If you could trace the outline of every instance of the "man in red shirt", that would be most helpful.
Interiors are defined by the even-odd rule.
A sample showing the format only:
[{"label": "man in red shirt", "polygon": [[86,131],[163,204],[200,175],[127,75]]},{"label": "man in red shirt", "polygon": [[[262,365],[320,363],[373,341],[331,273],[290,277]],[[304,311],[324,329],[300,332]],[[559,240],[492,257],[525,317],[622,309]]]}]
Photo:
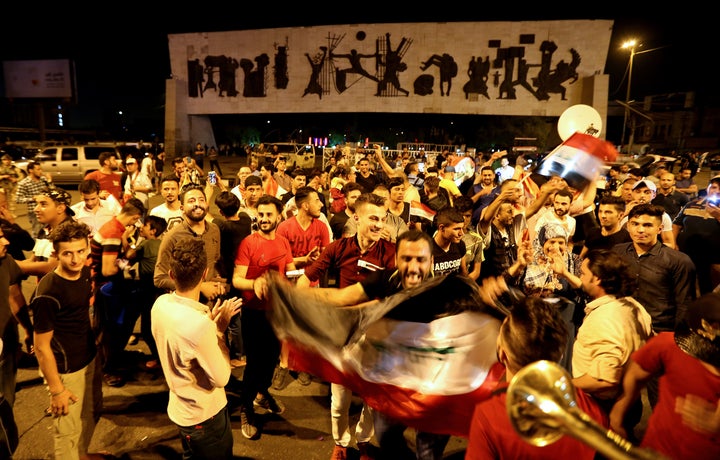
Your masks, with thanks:
[{"label": "man in red shirt", "polygon": [[106,199],[111,193],[120,202],[122,198],[121,176],[118,172],[119,167],[116,156],[114,152],[107,151],[100,153],[99,158],[100,169],[91,172],[85,175],[84,180],[93,179],[97,181],[100,185],[100,190],[99,198]]},{"label": "man in red shirt", "polygon": [[[528,443],[515,431],[506,408],[506,389],[515,374],[527,365],[539,360],[559,361],[566,347],[567,334],[564,322],[555,306],[539,298],[527,298],[514,305],[503,322],[497,338],[497,353],[499,361],[506,367],[505,379],[499,384],[491,398],[478,404],[473,414],[465,460],[497,458],[528,459],[549,459],[568,458],[591,460],[595,458],[596,450],[571,436],[564,436],[554,443],[541,447]],[[577,407],[606,429],[609,424],[608,419],[598,404],[580,389],[576,389]],[[483,284],[483,292],[497,293],[503,290],[494,278],[490,278]]]},{"label": "man in red shirt", "polygon": [[268,301],[268,283],[263,274],[270,270],[274,270],[282,274],[295,269],[289,242],[285,237],[276,234],[276,230],[282,219],[283,203],[276,197],[264,195],[257,202],[258,222],[258,230],[242,240],[237,254],[232,281],[235,288],[241,291],[244,306],[242,316],[241,329],[247,362],[243,377],[241,416],[241,433],[247,439],[258,439],[260,434],[255,416],[254,407],[259,407],[270,413],[281,415],[286,408],[268,392],[280,352],[280,343],[267,317],[267,312],[271,307]]},{"label": "man in red shirt", "polygon": [[626,435],[622,422],[633,401],[639,400],[641,389],[655,378],[659,378],[659,398],[650,415],[641,445],[673,459],[720,458],[720,427],[720,412],[718,408],[718,395],[720,391],[720,336],[717,332],[720,328],[720,292],[706,294],[690,304],[683,318],[675,327],[674,331],[661,332],[647,341],[645,345],[633,353],[623,378],[623,393],[610,412],[611,428],[619,434]]}]

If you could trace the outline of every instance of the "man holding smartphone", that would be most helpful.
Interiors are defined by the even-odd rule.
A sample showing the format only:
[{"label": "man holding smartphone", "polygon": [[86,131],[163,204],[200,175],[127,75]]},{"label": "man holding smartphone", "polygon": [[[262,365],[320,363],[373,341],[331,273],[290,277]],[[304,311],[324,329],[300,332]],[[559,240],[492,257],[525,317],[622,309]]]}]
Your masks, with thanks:
[{"label": "man holding smartphone", "polygon": [[701,295],[710,292],[720,284],[720,174],[711,178],[706,189],[706,196],[694,199],[682,208],[673,221],[673,229],[679,249],[690,257],[696,266],[699,289]]},{"label": "man holding smartphone", "polygon": [[183,157],[177,157],[173,159],[173,171],[179,182],[180,190],[182,190],[187,184],[202,185],[202,181],[201,178],[204,177],[204,172],[197,164],[193,158],[189,156]]}]

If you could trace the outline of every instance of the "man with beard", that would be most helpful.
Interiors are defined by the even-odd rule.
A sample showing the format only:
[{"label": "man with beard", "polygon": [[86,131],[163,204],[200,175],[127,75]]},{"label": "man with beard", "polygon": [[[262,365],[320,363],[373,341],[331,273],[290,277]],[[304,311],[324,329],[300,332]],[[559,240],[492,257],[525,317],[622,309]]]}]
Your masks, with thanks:
[{"label": "man with beard", "polygon": [[500,194],[500,186],[496,184],[497,177],[490,166],[483,166],[478,175],[478,180],[472,186],[466,195],[472,199],[473,206],[472,224],[477,226],[482,210],[486,207]]},{"label": "man with beard", "polygon": [[[358,305],[372,299],[384,298],[419,285],[433,274],[433,250],[434,242],[431,236],[422,231],[410,230],[397,237],[394,269],[390,266],[371,273],[358,282],[339,289],[333,288],[314,289],[323,301],[340,307]],[[376,438],[380,447],[380,458],[406,458],[414,455],[408,448],[404,435],[407,426],[375,410],[374,428]],[[403,304],[387,313],[384,317],[400,321],[427,322],[444,314],[434,305]],[[442,453],[449,439],[449,435],[441,435],[417,431],[416,438],[417,459],[428,460],[442,458]],[[364,460],[373,458],[367,455],[359,457]]]},{"label": "man with beard", "polygon": [[168,292],[175,290],[176,286],[169,274],[171,256],[174,246],[183,238],[190,237],[202,239],[205,243],[205,251],[207,255],[207,263],[208,273],[200,284],[201,302],[206,303],[213,301],[219,296],[224,295],[227,291],[225,282],[218,278],[217,266],[221,258],[220,245],[220,231],[217,225],[205,219],[209,205],[202,187],[194,185],[189,185],[184,188],[180,196],[181,207],[183,214],[183,220],[171,229],[163,236],[158,255],[154,275],[155,286]]},{"label": "man with beard", "polygon": [[342,188],[342,193],[345,197],[346,206],[344,210],[338,213],[333,214],[329,222],[332,230],[333,240],[337,240],[345,236],[350,236],[343,231],[348,220],[351,219],[355,212],[355,203],[357,199],[364,191],[361,185],[354,182],[347,182]]},{"label": "man with beard", "polygon": [[[576,222],[575,218],[569,215],[570,206],[573,200],[573,195],[571,191],[567,189],[561,189],[555,193],[552,199],[552,207],[541,212],[534,226],[535,234],[539,233],[540,229],[549,223],[557,223],[561,225],[566,229],[568,236],[568,244],[572,241],[573,235],[575,234]],[[570,243],[568,250],[572,249]]]},{"label": "man with beard", "polygon": [[279,224],[277,233],[289,240],[292,251],[295,266],[299,268],[304,267],[315,261],[321,252],[330,243],[330,235],[327,227],[320,219],[322,204],[317,191],[311,187],[302,187],[295,193],[295,200],[297,207],[297,214],[288,218]]},{"label": "man with beard", "polygon": [[[323,250],[327,247],[330,241],[330,233],[328,227],[320,219],[323,204],[319,197],[319,193],[312,187],[307,186],[297,189],[294,197],[297,208],[297,213],[278,224],[277,235],[285,237],[290,244],[294,265],[298,268],[304,267],[315,261]],[[288,382],[288,369],[282,361],[276,370],[273,386],[276,390],[284,389]],[[308,385],[312,382],[310,376],[302,372],[298,377],[298,381],[304,385]]]},{"label": "man with beard", "polygon": [[243,299],[243,308],[241,328],[246,357],[246,366],[243,376],[241,415],[241,431],[244,438],[256,440],[260,435],[254,409],[255,405],[272,414],[282,414],[285,409],[283,404],[269,393],[274,371],[280,355],[280,344],[267,317],[267,311],[271,306],[268,300],[268,281],[262,275],[271,269],[281,274],[295,270],[290,244],[286,238],[275,233],[282,219],[283,203],[276,197],[264,195],[257,202],[258,229],[242,241],[237,254],[232,281],[233,286],[240,291]]},{"label": "man with beard", "polygon": [[681,209],[689,202],[689,198],[683,193],[676,190],[675,185],[676,184],[675,175],[669,172],[663,172],[660,178],[658,186],[659,187],[655,197],[652,201],[653,204],[662,206],[669,215],[673,218],[675,218]]},{"label": "man with beard", "polygon": [[100,153],[98,160],[100,168],[85,175],[84,180],[93,179],[97,181],[100,185],[101,191],[100,198],[107,199],[108,194],[112,194],[118,201],[122,200],[121,174],[117,172],[119,168],[115,152],[107,151]]},{"label": "man with beard", "polygon": [[517,248],[522,243],[521,239],[527,228],[526,213],[518,211],[518,202],[521,196],[521,192],[516,186],[515,181],[507,180],[501,187],[501,192],[483,211],[477,226],[478,234],[487,241],[484,251],[484,260],[481,266],[481,271],[479,279],[501,276],[508,268],[514,264],[517,258]]}]

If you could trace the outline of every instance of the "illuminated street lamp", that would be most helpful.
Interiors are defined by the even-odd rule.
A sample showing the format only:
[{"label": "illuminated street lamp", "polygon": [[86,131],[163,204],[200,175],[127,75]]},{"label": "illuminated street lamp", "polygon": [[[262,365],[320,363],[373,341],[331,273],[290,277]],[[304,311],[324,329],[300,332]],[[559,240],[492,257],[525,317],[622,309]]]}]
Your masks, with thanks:
[{"label": "illuminated street lamp", "polygon": [[[625,141],[625,133],[628,121],[631,87],[633,64],[637,42],[636,40],[632,39],[622,44],[621,48],[624,49],[630,48],[630,53],[627,88],[625,101],[626,103],[621,141],[621,148]],[[630,150],[630,145],[628,145],[628,154],[631,154]],[[630,135],[632,138],[632,131]]]}]

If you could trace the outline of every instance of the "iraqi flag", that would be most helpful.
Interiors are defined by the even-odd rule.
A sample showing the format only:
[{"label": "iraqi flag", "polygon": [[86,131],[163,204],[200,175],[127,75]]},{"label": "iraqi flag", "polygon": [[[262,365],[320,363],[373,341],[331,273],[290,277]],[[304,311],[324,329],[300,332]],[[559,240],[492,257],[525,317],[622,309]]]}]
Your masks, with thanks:
[{"label": "iraqi flag", "polygon": [[429,207],[422,203],[418,201],[411,201],[410,206],[410,216],[415,216],[423,218],[428,220],[432,222],[436,213]]},{"label": "iraqi flag", "polygon": [[536,199],[539,193],[539,187],[535,181],[532,178],[530,172],[522,171],[518,178],[519,183],[522,187],[523,192],[524,196],[528,199],[530,203]]},{"label": "iraqi flag", "polygon": [[[489,397],[504,372],[496,357],[496,340],[502,316],[484,307],[479,299],[477,285],[467,278],[451,276],[432,278],[416,288],[402,291],[390,297],[351,307],[337,307],[324,299],[320,289],[297,289],[282,279],[270,283],[273,307],[269,315],[274,329],[289,351],[288,367],[349,388],[373,408],[406,425],[422,431],[467,437],[474,406]],[[393,317],[412,315],[416,321],[405,321],[384,317],[391,309]]]}]

